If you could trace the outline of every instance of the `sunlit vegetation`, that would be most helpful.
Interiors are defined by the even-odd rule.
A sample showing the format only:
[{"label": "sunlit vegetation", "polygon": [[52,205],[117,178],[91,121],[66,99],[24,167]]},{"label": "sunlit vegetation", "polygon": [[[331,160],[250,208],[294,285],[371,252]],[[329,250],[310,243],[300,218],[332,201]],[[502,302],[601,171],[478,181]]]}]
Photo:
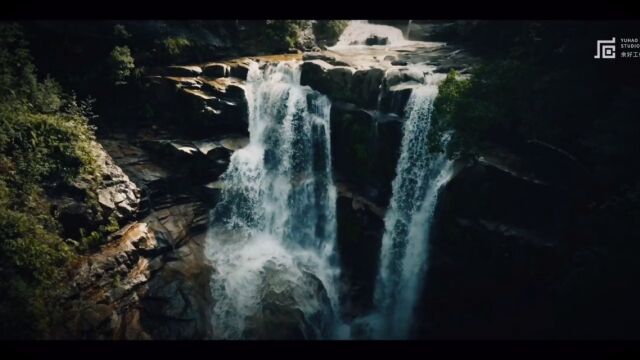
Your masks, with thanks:
[{"label": "sunlit vegetation", "polygon": [[85,178],[88,184],[94,184],[98,175],[91,147],[94,136],[88,118],[92,116],[89,102],[77,101],[73,95],[66,94],[53,79],[38,80],[20,27],[13,24],[0,24],[0,147],[0,291],[3,295],[0,300],[0,333],[2,337],[21,338],[46,337],[50,323],[56,315],[53,307],[66,264],[81,250],[70,245],[61,235],[61,228],[51,204],[48,199],[48,194],[73,183],[77,178]]}]

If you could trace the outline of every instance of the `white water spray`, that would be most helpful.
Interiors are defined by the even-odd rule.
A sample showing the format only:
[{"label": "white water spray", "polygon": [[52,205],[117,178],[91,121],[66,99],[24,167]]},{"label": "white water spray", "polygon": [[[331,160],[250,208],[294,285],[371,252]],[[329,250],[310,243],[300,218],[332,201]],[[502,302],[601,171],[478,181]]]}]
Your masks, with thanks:
[{"label": "white water spray", "polygon": [[329,119],[330,102],[327,97],[300,85],[299,62],[282,62],[276,65],[269,64],[261,71],[255,62],[249,71],[246,89],[249,111],[250,144],[232,155],[228,169],[223,176],[224,188],[221,201],[212,213],[206,253],[214,268],[211,284],[214,305],[212,311],[213,338],[278,338],[277,331],[289,331],[286,335],[305,338],[325,338],[334,336],[338,311],[336,284],[338,273],[334,249],[336,233],[335,205],[336,193],[331,174]]},{"label": "white water spray", "polygon": [[432,129],[431,117],[433,110],[433,103],[438,91],[437,86],[427,81],[427,85],[414,89],[406,106],[406,118],[400,156],[396,171],[396,177],[392,184],[393,193],[385,219],[385,233],[383,237],[379,270],[374,297],[377,312],[364,320],[370,337],[404,339],[409,337],[416,303],[421,292],[428,263],[428,257],[430,229],[439,190],[450,179],[452,172],[452,164],[443,154],[431,153],[428,146],[429,136]]},{"label": "white water spray", "polygon": [[384,46],[400,46],[410,44],[404,38],[401,30],[392,26],[373,24],[368,23],[366,20],[351,20],[341,35],[336,45],[332,47],[336,49],[354,46],[367,46],[367,40],[376,37],[379,39],[386,39]]}]

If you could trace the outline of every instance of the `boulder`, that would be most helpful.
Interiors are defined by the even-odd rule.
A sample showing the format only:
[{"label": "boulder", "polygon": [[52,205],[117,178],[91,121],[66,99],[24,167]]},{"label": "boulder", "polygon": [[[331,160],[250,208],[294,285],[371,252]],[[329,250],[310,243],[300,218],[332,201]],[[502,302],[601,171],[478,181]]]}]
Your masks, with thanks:
[{"label": "boulder", "polygon": [[314,275],[302,269],[289,269],[270,261],[265,266],[262,273],[263,279],[261,283],[259,306],[257,311],[246,319],[243,337],[249,339],[276,340],[292,339],[305,340],[321,339],[329,335],[332,316],[331,304],[326,291],[321,281]]},{"label": "boulder", "polygon": [[139,208],[140,198],[140,190],[106,152],[100,144],[95,143],[93,148],[96,153],[96,158],[102,174],[101,181],[98,191],[98,200],[107,216],[113,214],[122,222],[129,220],[136,214]]},{"label": "boulder", "polygon": [[351,86],[355,70],[353,68],[345,66],[336,66],[327,70],[326,77],[330,90],[329,94],[326,94],[331,98],[337,100],[347,100],[351,99]]},{"label": "boulder", "polygon": [[378,97],[381,91],[380,87],[384,76],[384,70],[377,68],[371,68],[369,69],[365,69],[354,71],[351,87],[351,94],[355,103],[360,106],[364,107],[368,109],[373,109],[377,108]]},{"label": "boulder", "polygon": [[225,133],[246,133],[248,129],[248,110],[244,90],[239,86],[233,86],[227,84],[219,88],[215,87],[219,84],[218,80],[227,79],[223,78],[213,81],[203,80],[203,90],[181,88],[175,101],[181,110],[182,121],[189,121],[188,133],[192,135],[205,136],[219,135]]},{"label": "boulder", "polygon": [[215,180],[227,169],[232,150],[222,145],[219,141],[213,140],[207,141],[203,140],[196,142],[173,140],[147,140],[142,142],[142,145],[152,153],[154,158],[167,162],[169,168],[176,172],[189,183],[194,184],[205,184]]},{"label": "boulder", "polygon": [[230,71],[231,69],[229,65],[221,63],[208,63],[202,67],[202,75],[209,77],[217,78],[226,77],[230,76]]},{"label": "boulder", "polygon": [[327,95],[330,88],[326,81],[326,73],[333,66],[322,60],[311,60],[309,61],[305,61],[301,66],[301,78],[300,82],[303,86],[307,85],[316,90]]},{"label": "boulder", "polygon": [[355,71],[353,68],[345,66],[333,66],[322,60],[310,60],[303,63],[301,69],[301,85],[307,85],[316,90],[328,96],[333,101],[350,101],[352,98],[351,89],[351,85]]},{"label": "boulder", "polygon": [[[64,236],[79,239],[83,234],[87,234],[110,222],[110,217],[115,217],[119,223],[123,224],[132,219],[138,212],[141,194],[139,189],[128,177],[106,152],[100,144],[94,141],[91,146],[92,155],[96,161],[98,169],[97,186],[92,183],[97,179],[81,177],[74,180],[71,185],[58,188],[49,195],[54,211],[63,228]],[[99,209],[86,200],[87,196],[96,197]]]},{"label": "boulder", "polygon": [[401,83],[388,87],[384,86],[380,96],[379,109],[384,112],[388,112],[397,114],[401,116],[403,115],[407,103],[413,90],[422,84],[415,82],[408,82],[406,83]]},{"label": "boulder", "polygon": [[230,67],[230,76],[238,78],[244,80],[246,80],[252,60],[245,58],[241,59],[238,59],[228,62],[228,64]]},{"label": "boulder", "polygon": [[385,45],[387,44],[389,40],[387,37],[383,37],[375,35],[373,35],[365,39],[365,45],[371,46],[376,45]]},{"label": "boulder", "polygon": [[391,189],[391,182],[395,175],[395,167],[397,162],[402,136],[402,123],[400,118],[396,115],[364,110],[350,103],[335,102],[332,106],[330,116],[332,161],[336,174],[342,177],[347,181],[361,187],[364,194],[378,202],[384,204],[388,199]]}]

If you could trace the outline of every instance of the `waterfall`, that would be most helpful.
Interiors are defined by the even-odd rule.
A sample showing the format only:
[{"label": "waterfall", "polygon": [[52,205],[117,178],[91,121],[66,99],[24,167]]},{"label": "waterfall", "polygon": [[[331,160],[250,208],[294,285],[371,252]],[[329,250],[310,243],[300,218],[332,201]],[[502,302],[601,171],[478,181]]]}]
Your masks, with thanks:
[{"label": "waterfall", "polygon": [[404,45],[408,43],[404,38],[401,30],[392,26],[373,24],[368,23],[366,20],[351,20],[339,38],[337,44],[332,47],[337,49],[357,45],[372,45],[367,43],[368,40],[377,38],[378,39],[386,39],[385,46],[395,46]]},{"label": "waterfall", "polygon": [[431,118],[434,101],[438,91],[437,86],[428,81],[426,85],[419,87],[413,91],[406,106],[406,117],[400,155],[396,170],[396,177],[392,184],[392,196],[389,209],[385,216],[385,231],[382,242],[379,270],[374,298],[377,312],[367,320],[372,332],[371,336],[378,338],[407,338],[410,334],[412,315],[421,290],[427,266],[430,228],[439,190],[450,178],[452,171],[452,163],[441,153],[430,153],[428,148],[429,134],[432,128]]},{"label": "waterfall", "polygon": [[336,194],[331,171],[329,120],[330,101],[327,97],[300,84],[299,62],[282,62],[259,68],[257,63],[252,63],[247,79],[246,92],[249,109],[250,144],[232,154],[228,169],[222,177],[224,185],[219,203],[211,213],[206,254],[214,269],[211,281],[213,307],[212,312],[213,337],[229,339],[278,337],[277,331],[288,331],[285,337],[320,338],[333,337],[337,322],[338,304],[336,285],[338,273],[334,249],[336,234]]}]

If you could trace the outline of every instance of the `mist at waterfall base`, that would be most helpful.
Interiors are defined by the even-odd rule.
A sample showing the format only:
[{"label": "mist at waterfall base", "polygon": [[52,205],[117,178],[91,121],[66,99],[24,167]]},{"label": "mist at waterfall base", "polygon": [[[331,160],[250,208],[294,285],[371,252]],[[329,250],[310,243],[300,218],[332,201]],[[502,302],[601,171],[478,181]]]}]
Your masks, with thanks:
[{"label": "mist at waterfall base", "polygon": [[267,65],[261,70],[255,62],[249,71],[246,88],[249,110],[250,144],[232,155],[229,167],[223,177],[224,187],[220,202],[212,212],[206,253],[214,269],[211,283],[213,303],[212,316],[213,338],[233,339],[252,338],[293,338],[316,339],[338,337],[338,299],[336,284],[339,273],[335,251],[336,225],[335,211],[336,193],[331,174],[329,127],[330,100],[322,94],[300,85],[299,63],[282,62],[276,65]]},{"label": "mist at waterfall base", "polygon": [[452,163],[441,153],[430,153],[428,144],[429,134],[432,128],[433,103],[437,95],[438,87],[428,78],[426,84],[414,89],[406,106],[406,118],[403,127],[403,137],[400,156],[396,170],[396,177],[392,184],[392,195],[389,208],[385,216],[385,229],[374,296],[375,313],[355,321],[352,326],[352,336],[362,338],[387,339],[406,339],[411,337],[412,316],[421,292],[428,263],[429,237],[431,224],[439,190],[450,179],[452,172]]}]

